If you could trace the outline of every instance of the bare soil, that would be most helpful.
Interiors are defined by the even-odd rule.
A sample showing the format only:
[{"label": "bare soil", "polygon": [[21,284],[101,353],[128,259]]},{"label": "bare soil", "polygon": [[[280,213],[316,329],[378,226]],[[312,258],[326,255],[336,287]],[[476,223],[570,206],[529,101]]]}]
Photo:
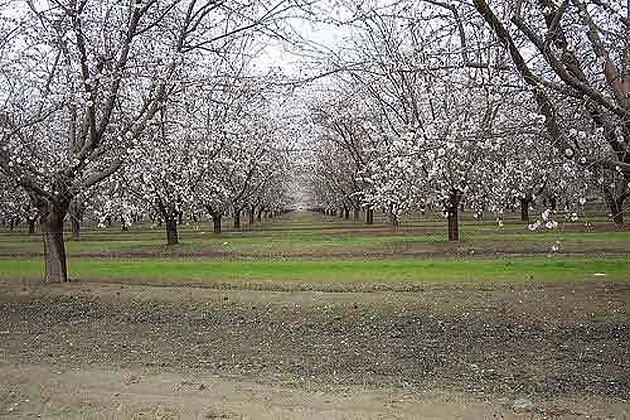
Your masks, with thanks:
[{"label": "bare soil", "polygon": [[[376,292],[368,293],[285,292],[95,283],[74,283],[63,285],[0,282],[0,416],[59,418],[552,418],[623,418],[630,415],[630,284],[605,283],[434,285],[413,293]],[[519,398],[531,403],[526,410],[514,410]]]}]

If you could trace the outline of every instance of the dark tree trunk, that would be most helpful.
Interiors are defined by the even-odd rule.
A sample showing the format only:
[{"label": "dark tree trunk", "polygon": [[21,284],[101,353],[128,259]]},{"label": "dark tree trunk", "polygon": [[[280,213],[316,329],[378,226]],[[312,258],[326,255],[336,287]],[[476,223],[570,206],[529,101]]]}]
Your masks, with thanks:
[{"label": "dark tree trunk", "polygon": [[35,218],[29,218],[28,221],[28,233],[31,234],[31,235],[35,233],[35,224],[37,219]]},{"label": "dark tree trunk", "polygon": [[603,197],[605,201],[607,207],[613,221],[616,227],[620,227],[624,225],[623,205],[626,200],[628,196],[625,194],[615,196],[614,190],[604,189],[603,192]]},{"label": "dark tree trunk", "polygon": [[80,241],[80,235],[81,225],[79,220],[77,216],[72,214],[70,218],[71,222],[71,236],[72,240],[76,241]]},{"label": "dark tree trunk", "polygon": [[236,210],[234,213],[234,217],[233,226],[235,229],[240,229],[240,210]]},{"label": "dark tree trunk", "polygon": [[529,223],[530,220],[529,215],[529,206],[531,203],[531,199],[527,198],[522,198],[520,199],[521,211],[521,221],[524,222]]},{"label": "dark tree trunk", "polygon": [[460,198],[458,192],[454,192],[450,194],[449,199],[446,206],[448,227],[448,241],[460,241],[459,228],[458,218],[459,208],[459,202]]},{"label": "dark tree trunk", "polygon": [[213,232],[219,235],[222,231],[222,215],[217,213],[216,213],[212,215],[213,225]]},{"label": "dark tree trunk", "polygon": [[174,216],[168,214],[165,218],[166,233],[167,241],[167,245],[174,245],[178,244],[178,239],[177,220]]},{"label": "dark tree trunk", "polygon": [[350,211],[347,207],[344,211],[344,218],[346,219],[350,219]]},{"label": "dark tree trunk", "polygon": [[448,211],[448,241],[459,241],[459,236],[458,213],[458,207],[455,208]]},{"label": "dark tree trunk", "polygon": [[71,239],[75,241],[80,241],[80,237],[81,225],[85,208],[83,201],[80,197],[75,197],[71,202],[69,207],[68,214],[70,219],[71,227]]},{"label": "dark tree trunk", "polygon": [[624,200],[610,198],[610,199],[606,200],[608,205],[609,210],[612,216],[612,219],[616,227],[620,227],[624,225],[623,204]]},{"label": "dark tree trunk", "polygon": [[249,224],[252,225],[255,223],[255,208],[252,206],[249,210]]},{"label": "dark tree trunk", "polygon": [[357,208],[356,207],[353,211],[353,220],[356,222],[360,220],[360,210]]},{"label": "dark tree trunk", "polygon": [[261,222],[262,220],[262,215],[263,211],[262,208],[259,208],[257,212],[257,214],[256,218],[257,222]]},{"label": "dark tree trunk", "polygon": [[180,226],[183,222],[183,212],[178,212],[178,224],[180,224]]},{"label": "dark tree trunk", "polygon": [[372,225],[374,222],[374,210],[372,209],[367,209],[366,212],[366,222],[367,224]]},{"label": "dark tree trunk", "polygon": [[64,222],[68,207],[67,203],[52,203],[48,201],[43,201],[38,207],[40,226],[44,245],[45,263],[44,283],[60,283],[68,281],[67,264],[63,232]]},{"label": "dark tree trunk", "polygon": [[221,234],[222,232],[222,217],[223,215],[221,211],[214,210],[210,205],[206,205],[205,207],[208,212],[212,218],[213,226],[213,232],[216,234]]},{"label": "dark tree trunk", "polygon": [[123,216],[121,216],[121,230],[124,231],[128,231],[129,229],[125,221]]}]

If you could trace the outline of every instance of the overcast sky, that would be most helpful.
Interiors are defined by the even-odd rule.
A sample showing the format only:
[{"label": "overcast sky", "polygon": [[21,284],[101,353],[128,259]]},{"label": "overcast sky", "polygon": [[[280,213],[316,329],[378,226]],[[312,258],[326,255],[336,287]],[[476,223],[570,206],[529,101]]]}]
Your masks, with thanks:
[{"label": "overcast sky", "polygon": [[[339,45],[348,34],[348,29],[344,27],[326,23],[295,19],[290,23],[294,30],[306,43],[302,48],[284,44],[280,41],[272,41],[265,49],[256,63],[263,67],[281,68],[288,74],[292,74],[300,68],[317,58],[317,51],[321,56],[328,50],[337,50]],[[319,16],[326,14],[340,19],[341,8],[331,4],[329,0],[324,0],[318,5],[320,9]]]}]

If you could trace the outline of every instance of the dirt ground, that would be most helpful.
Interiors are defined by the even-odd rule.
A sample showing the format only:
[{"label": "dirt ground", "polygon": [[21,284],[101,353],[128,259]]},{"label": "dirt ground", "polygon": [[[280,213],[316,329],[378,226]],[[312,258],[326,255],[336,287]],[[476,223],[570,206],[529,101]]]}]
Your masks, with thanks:
[{"label": "dirt ground", "polygon": [[385,293],[269,292],[249,290],[218,290],[206,288],[92,283],[57,285],[3,282],[0,287],[0,417],[19,418],[337,418],[630,418],[630,283],[604,283],[429,285],[419,293]]}]

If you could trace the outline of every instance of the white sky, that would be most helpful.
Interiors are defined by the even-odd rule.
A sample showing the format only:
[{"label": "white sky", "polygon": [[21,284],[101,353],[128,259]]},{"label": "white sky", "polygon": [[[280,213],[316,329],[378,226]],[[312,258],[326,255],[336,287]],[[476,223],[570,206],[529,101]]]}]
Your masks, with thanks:
[{"label": "white sky", "polygon": [[[316,51],[321,52],[322,57],[326,50],[337,50],[337,48],[348,34],[348,29],[344,27],[326,23],[295,19],[291,24],[296,33],[306,41],[305,51],[300,51],[300,49],[290,45],[285,45],[280,41],[272,41],[263,52],[257,62],[258,66],[270,68],[280,68],[284,70],[287,75],[294,73],[296,69],[316,59]],[[341,8],[330,4],[329,0],[323,0],[319,6],[322,14],[328,14],[336,18],[340,18]]]}]

